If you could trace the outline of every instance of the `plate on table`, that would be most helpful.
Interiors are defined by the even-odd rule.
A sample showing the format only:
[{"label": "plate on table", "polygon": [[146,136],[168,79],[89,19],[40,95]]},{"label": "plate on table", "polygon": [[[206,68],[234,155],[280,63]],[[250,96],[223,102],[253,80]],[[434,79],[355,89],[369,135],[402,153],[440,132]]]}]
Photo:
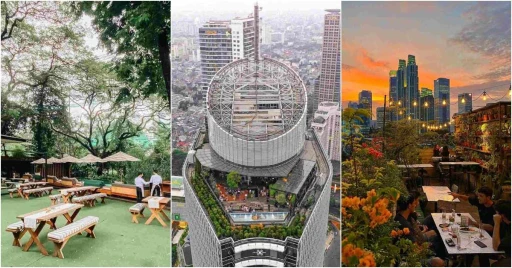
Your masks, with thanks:
[{"label": "plate on table", "polygon": [[439,227],[444,228],[446,228],[450,226],[450,224],[449,223],[445,223],[443,224],[439,224]]},{"label": "plate on table", "polygon": [[462,227],[461,229],[460,227],[460,232],[467,233],[474,232],[478,232],[478,229],[473,227]]}]

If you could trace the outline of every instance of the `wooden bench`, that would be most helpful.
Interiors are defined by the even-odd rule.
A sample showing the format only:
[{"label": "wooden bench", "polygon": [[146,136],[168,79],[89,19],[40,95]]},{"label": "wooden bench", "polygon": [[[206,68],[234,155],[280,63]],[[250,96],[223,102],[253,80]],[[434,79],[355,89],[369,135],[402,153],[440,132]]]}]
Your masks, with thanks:
[{"label": "wooden bench", "polygon": [[64,257],[62,250],[70,238],[78,234],[80,234],[84,231],[87,232],[87,237],[95,238],[94,229],[100,218],[93,216],[88,216],[49,233],[48,234],[48,239],[54,243],[55,250],[53,256],[63,259]]},{"label": "wooden bench", "polygon": [[24,228],[24,224],[22,221],[18,221],[18,222],[8,225],[6,231],[9,232],[13,233],[14,239],[13,244],[11,245],[21,247],[21,245],[20,240],[27,231],[28,230]]},{"label": "wooden bench", "polygon": [[32,194],[37,196],[40,197],[44,194],[46,193],[51,194],[53,187],[43,187],[39,188],[23,190],[23,195],[27,200],[29,199],[29,195]]},{"label": "wooden bench", "polygon": [[17,194],[19,198],[19,192],[17,188],[13,188],[15,189],[9,189],[8,192],[10,196],[10,198],[14,198],[14,194]]},{"label": "wooden bench", "polygon": [[73,197],[72,202],[75,203],[81,203],[85,205],[87,205],[91,207],[95,206],[96,198],[101,198],[101,203],[105,203],[104,200],[107,195],[104,193],[95,193],[97,194],[85,195],[86,196]]},{"label": "wooden bench", "polygon": [[143,212],[146,206],[142,203],[138,203],[132,206],[131,206],[129,210],[132,215],[132,222],[139,224],[138,223],[137,217],[145,218],[144,217]]},{"label": "wooden bench", "polygon": [[51,204],[54,205],[57,203],[57,200],[62,198],[62,194],[57,194],[53,195],[50,195],[49,197],[51,201]]}]

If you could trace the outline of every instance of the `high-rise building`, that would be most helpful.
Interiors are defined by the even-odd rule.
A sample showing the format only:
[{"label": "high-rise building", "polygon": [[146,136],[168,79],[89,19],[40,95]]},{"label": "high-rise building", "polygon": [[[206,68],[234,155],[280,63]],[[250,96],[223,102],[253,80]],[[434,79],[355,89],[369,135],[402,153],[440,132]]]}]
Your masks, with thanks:
[{"label": "high-rise building", "polygon": [[[306,118],[307,98],[306,89],[300,77],[294,70],[282,63],[268,58],[260,59],[257,52],[258,45],[255,39],[255,56],[238,60],[228,64],[212,78],[208,91],[206,125],[197,135],[183,167],[183,172],[192,264],[197,267],[239,267],[256,266],[287,267],[322,266],[324,259],[333,168],[316,132],[306,129]],[[271,184],[276,193],[289,201],[250,212],[242,210],[241,204],[258,208],[246,199],[255,197],[247,190],[243,190],[245,198],[222,191],[214,191],[210,184],[221,186],[219,179],[227,177],[230,172],[236,172],[241,178],[240,185],[249,185],[249,190]],[[255,6],[255,27],[258,34],[258,6]],[[232,205],[225,199],[236,200],[239,205],[226,209]],[[314,200],[307,208],[305,200]],[[257,198],[261,191],[253,190]],[[283,232],[272,232],[277,228]]]},{"label": "high-rise building", "polygon": [[203,95],[203,99],[206,103],[206,96],[208,88],[212,78],[222,67],[235,60],[252,57],[254,56],[254,49],[253,45],[254,33],[254,17],[238,18],[225,21],[209,21],[199,28],[199,44],[202,76],[201,81],[201,87]]},{"label": "high-rise building", "polygon": [[268,24],[263,24],[262,27],[262,33],[261,38],[262,36],[262,43],[260,44],[267,45],[272,44],[272,29],[270,25]]},{"label": "high-rise building", "polygon": [[434,116],[434,120],[441,124],[450,122],[450,80],[446,78],[439,78],[434,81],[434,99],[435,105]]},{"label": "high-rise building", "polygon": [[317,134],[319,138],[320,143],[329,156],[331,160],[340,161],[340,123],[341,113],[340,106],[338,102],[323,102],[319,104],[318,110],[315,113],[314,119],[311,126]]},{"label": "high-rise building", "polygon": [[462,94],[458,94],[458,114],[460,114],[473,111],[472,110],[472,94],[470,93],[460,93]]},{"label": "high-rise building", "polygon": [[420,97],[419,108],[420,116],[420,120],[425,122],[429,122],[433,120],[435,120],[434,115],[434,106],[435,108],[434,98],[432,94],[424,94],[426,95]]},{"label": "high-rise building", "polygon": [[319,91],[316,95],[318,99],[315,102],[314,109],[318,108],[318,103],[323,102],[340,102],[340,75],[341,71],[340,69],[341,65],[340,30],[340,9],[328,9],[324,19],[324,28],[322,52],[322,58],[320,74],[320,80]]},{"label": "high-rise building", "polygon": [[359,109],[359,103],[357,102],[349,101],[348,106],[348,108],[357,109]]},{"label": "high-rise building", "polygon": [[[382,129],[384,125],[384,107],[377,107],[376,111],[376,115],[377,119],[376,126],[378,129]],[[392,109],[387,108],[385,112],[386,124],[387,124],[391,121],[394,116],[394,111],[393,113]]]},{"label": "high-rise building", "polygon": [[401,59],[399,59],[399,63],[397,71],[397,90],[398,100],[404,103],[405,97],[406,75],[406,64],[405,60]]},{"label": "high-rise building", "polygon": [[405,109],[405,116],[409,117],[409,116],[413,119],[419,119],[419,109],[418,105],[419,99],[419,91],[418,87],[419,83],[418,72],[418,66],[416,63],[414,55],[408,55],[406,80],[406,84]]},{"label": "high-rise building", "polygon": [[397,80],[397,71],[395,70],[391,70],[389,73],[389,97],[390,101],[394,101],[398,100],[398,96],[397,85],[398,87]]},{"label": "high-rise building", "polygon": [[433,93],[431,89],[425,88],[421,88],[421,90],[420,97],[431,96],[433,96]]},{"label": "high-rise building", "polygon": [[372,92],[367,90],[362,90],[359,94],[358,99],[360,108],[367,109],[371,112],[373,111],[372,108]]}]

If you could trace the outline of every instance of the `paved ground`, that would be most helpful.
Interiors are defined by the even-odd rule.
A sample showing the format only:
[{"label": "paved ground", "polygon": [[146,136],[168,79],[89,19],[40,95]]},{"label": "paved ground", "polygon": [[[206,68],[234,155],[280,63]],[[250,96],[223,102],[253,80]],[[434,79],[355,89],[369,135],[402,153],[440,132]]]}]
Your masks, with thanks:
[{"label": "paved ground", "polygon": [[341,261],[340,241],[340,232],[336,232],[331,243],[329,248],[326,250],[324,258],[324,267],[340,267]]},{"label": "paved ground", "polygon": [[[87,238],[85,235],[72,237],[63,251],[65,259],[42,255],[34,244],[28,252],[24,252],[18,247],[12,247],[12,234],[5,231],[6,226],[17,221],[16,216],[50,206],[50,201],[48,196],[26,200],[19,198],[10,199],[8,195],[1,195],[1,266],[44,266],[48,267],[99,266],[127,266],[136,267],[147,266],[170,267],[170,254],[171,248],[169,228],[163,228],[156,219],[149,225],[131,223],[131,215],[128,210],[132,203],[106,199],[106,204],[99,204],[94,208],[83,207],[76,219],[91,215],[100,217],[100,221],[95,229],[96,239]],[[50,254],[53,253],[53,243],[47,239],[47,235],[50,230],[47,224],[39,236],[41,241]],[[57,226],[64,226],[65,220],[62,216],[57,219]],[[27,242],[30,236],[26,234],[21,241],[23,243]],[[145,214],[149,216],[150,212],[146,210]]]},{"label": "paved ground", "polygon": [[180,214],[180,217],[181,221],[187,221],[187,216],[185,205],[185,203],[177,202],[172,202],[172,206],[171,211],[172,214],[176,213]]}]

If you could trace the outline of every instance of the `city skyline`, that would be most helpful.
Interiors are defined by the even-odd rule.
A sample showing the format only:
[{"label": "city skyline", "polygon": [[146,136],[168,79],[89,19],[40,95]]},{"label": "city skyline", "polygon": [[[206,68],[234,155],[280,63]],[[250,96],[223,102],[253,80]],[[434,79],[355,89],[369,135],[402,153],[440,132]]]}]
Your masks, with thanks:
[{"label": "city skyline", "polygon": [[[398,59],[407,59],[407,55],[415,55],[418,67],[419,89],[424,88],[434,89],[434,80],[441,78],[450,78],[450,91],[451,115],[457,112],[457,96],[461,93],[472,93],[475,98],[482,94],[484,89],[496,100],[508,93],[510,81],[510,3],[502,2],[481,3],[455,2],[450,3],[444,2],[343,2],[342,7],[342,74],[343,88],[342,97],[343,107],[347,107],[348,101],[357,101],[358,94],[363,90],[373,91],[373,119],[376,115],[376,108],[383,106],[384,95],[389,95],[389,72],[397,69]],[[486,102],[481,99],[473,102],[474,109],[483,106]],[[494,101],[488,98],[487,102]]]}]

